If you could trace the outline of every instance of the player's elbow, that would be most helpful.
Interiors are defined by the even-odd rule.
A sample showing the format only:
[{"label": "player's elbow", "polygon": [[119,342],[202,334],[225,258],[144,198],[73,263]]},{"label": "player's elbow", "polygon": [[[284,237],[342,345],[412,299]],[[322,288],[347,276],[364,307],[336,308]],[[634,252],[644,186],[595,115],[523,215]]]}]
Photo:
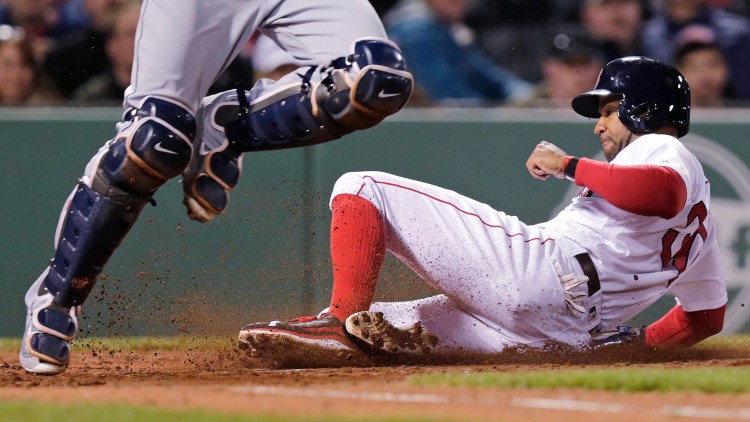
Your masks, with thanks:
[{"label": "player's elbow", "polygon": [[659,216],[666,219],[670,219],[676,217],[681,212],[685,205],[686,197],[685,189],[681,191],[677,190],[668,193],[662,201],[663,205],[658,213]]},{"label": "player's elbow", "polygon": [[687,197],[687,191],[686,184],[676,171],[669,169],[669,180],[670,189],[664,190],[664,195],[661,202],[662,204],[660,216],[668,219],[673,218],[679,214],[686,205]]},{"label": "player's elbow", "polygon": [[690,347],[722,331],[726,305],[714,309],[686,312],[678,305],[661,319],[648,327],[645,336],[645,341],[648,345],[660,348],[685,348]]},{"label": "player's elbow", "polygon": [[685,313],[690,321],[690,326],[692,329],[692,334],[689,338],[689,343],[684,346],[691,346],[712,336],[719,334],[723,328],[726,305],[715,309]]},{"label": "player's elbow", "polygon": [[702,314],[700,317],[701,323],[696,325],[696,329],[700,334],[705,335],[705,338],[718,334],[722,331],[723,328],[726,305],[723,305],[722,307],[710,310],[695,312]]},{"label": "player's elbow", "polygon": [[694,344],[709,338],[720,333],[723,328],[723,323],[719,323],[721,324],[703,327],[695,331],[694,338]]},{"label": "player's elbow", "polygon": [[671,168],[663,166],[647,166],[647,173],[649,177],[639,181],[642,183],[638,198],[641,200],[638,203],[639,208],[636,213],[649,216],[656,216],[667,219],[674,218],[682,211],[686,204],[687,198],[687,187],[684,181],[677,171]]}]

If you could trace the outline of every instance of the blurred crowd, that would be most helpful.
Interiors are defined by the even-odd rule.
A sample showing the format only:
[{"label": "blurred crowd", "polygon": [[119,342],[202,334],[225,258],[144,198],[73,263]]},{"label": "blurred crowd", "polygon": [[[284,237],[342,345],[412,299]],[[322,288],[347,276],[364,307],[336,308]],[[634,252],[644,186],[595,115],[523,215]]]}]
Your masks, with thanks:
[{"label": "blurred crowd", "polygon": [[572,97],[593,87],[602,66],[612,59],[629,55],[645,55],[673,64],[683,73],[691,86],[694,107],[721,107],[750,104],[750,0],[398,0],[377,2],[389,34],[402,48],[413,70],[423,103],[495,104],[568,106]]},{"label": "blurred crowd", "polygon": [[[628,55],[644,55],[675,64],[691,85],[694,107],[750,106],[750,0],[371,0],[389,35],[401,47],[413,71],[417,87],[411,106],[568,106],[572,97],[593,87],[602,66],[611,59]],[[135,35],[141,0],[0,0],[0,106],[80,105],[85,106],[119,105],[130,81]],[[210,93],[231,89],[240,84],[248,86],[260,77],[276,78],[295,68],[294,58],[282,51],[267,37],[254,37],[246,48],[212,87]]]},{"label": "blurred crowd", "polygon": [[[93,106],[122,104],[124,90],[130,85],[130,73],[133,63],[136,28],[140,15],[141,0],[0,0],[0,105],[11,106],[72,105]],[[239,83],[248,84],[253,73],[248,54],[234,61],[211,89],[211,93],[232,89]]]}]

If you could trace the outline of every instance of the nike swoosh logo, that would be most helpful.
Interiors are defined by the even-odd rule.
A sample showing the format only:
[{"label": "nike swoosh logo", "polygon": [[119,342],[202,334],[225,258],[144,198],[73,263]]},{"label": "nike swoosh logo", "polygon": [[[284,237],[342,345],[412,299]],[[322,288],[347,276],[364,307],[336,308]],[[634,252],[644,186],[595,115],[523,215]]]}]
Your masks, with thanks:
[{"label": "nike swoosh logo", "polygon": [[399,96],[402,94],[400,93],[386,93],[385,90],[381,90],[378,94],[378,97],[381,98],[386,98],[390,97]]},{"label": "nike swoosh logo", "polygon": [[177,155],[178,153],[167,148],[163,147],[161,141],[154,146],[154,148],[157,152],[158,151],[165,153],[167,153]]}]

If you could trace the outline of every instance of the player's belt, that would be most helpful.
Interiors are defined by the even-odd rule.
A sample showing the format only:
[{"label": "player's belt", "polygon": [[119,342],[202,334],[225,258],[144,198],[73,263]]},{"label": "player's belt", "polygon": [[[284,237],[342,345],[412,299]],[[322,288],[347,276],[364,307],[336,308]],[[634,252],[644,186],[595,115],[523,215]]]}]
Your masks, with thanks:
[{"label": "player's belt", "polygon": [[584,274],[584,275],[588,277],[588,293],[589,297],[593,296],[597,292],[600,290],[600,280],[595,266],[591,258],[588,253],[582,253],[575,256]]}]

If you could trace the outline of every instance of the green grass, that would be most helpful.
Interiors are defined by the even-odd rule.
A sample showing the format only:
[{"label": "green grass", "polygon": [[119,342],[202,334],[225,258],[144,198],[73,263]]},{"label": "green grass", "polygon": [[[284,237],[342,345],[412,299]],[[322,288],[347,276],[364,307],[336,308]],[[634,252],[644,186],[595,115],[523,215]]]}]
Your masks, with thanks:
[{"label": "green grass", "polygon": [[[89,348],[93,347],[126,350],[185,350],[189,349],[214,350],[223,350],[235,347],[235,338],[219,337],[171,336],[173,337],[112,337],[100,338],[96,337],[79,339],[74,342],[74,347]],[[738,335],[713,337],[699,344],[696,348],[711,347],[742,348],[750,348],[750,333]],[[20,338],[0,338],[0,351],[13,351],[18,349],[20,345]]]},{"label": "green grass", "polygon": [[[223,350],[235,347],[235,337],[185,336],[143,337],[94,337],[77,339],[74,343],[74,347],[89,348],[94,347],[127,350],[141,350],[145,351],[156,350],[185,350],[189,349],[214,350]],[[728,336],[718,336],[710,338],[695,346],[697,349],[704,348],[718,348],[750,349],[750,333]],[[13,351],[18,349],[20,345],[20,338],[0,338],[0,351]]]},{"label": "green grass", "polygon": [[17,351],[20,346],[20,338],[0,338],[0,350],[5,352],[10,351]]},{"label": "green grass", "polygon": [[80,339],[74,342],[74,347],[89,348],[100,348],[124,350],[151,351],[152,350],[223,350],[232,348],[236,346],[236,342],[234,338],[222,337],[206,337],[177,336],[173,337],[124,337],[90,338]]},{"label": "green grass", "polygon": [[[561,369],[550,371],[510,372],[454,373],[440,373],[412,376],[409,381],[415,385],[426,386],[486,387],[505,388],[546,389],[561,388],[634,392],[696,392],[730,394],[750,392],[750,368],[740,367],[716,368],[674,368],[652,367],[630,367],[607,369],[595,368],[573,369]],[[696,346],[697,349],[750,349],[750,334],[713,337]]]},{"label": "green grass", "polygon": [[[417,375],[410,378],[411,384],[425,386],[456,386],[540,389],[561,388],[619,391],[655,391],[659,392],[688,391],[715,393],[750,393],[750,367],[713,368],[687,367],[681,368],[669,368],[654,366],[634,366],[608,369],[601,368],[559,369],[551,371],[455,373],[451,372]],[[76,341],[74,347],[94,349],[134,350],[227,350],[234,347],[234,339],[215,337],[198,337],[179,336],[162,338],[150,337],[90,338]],[[716,337],[699,344],[696,348],[707,348],[750,349],[750,334]],[[13,351],[18,350],[19,338],[0,338],[0,350]]]},{"label": "green grass", "polygon": [[740,367],[714,368],[671,368],[649,367],[631,367],[627,368],[597,369],[567,369],[519,372],[439,373],[411,376],[410,383],[420,386],[450,386],[457,387],[545,389],[563,388],[574,389],[634,392],[693,392],[730,394],[750,392],[750,368]]},{"label": "green grass", "polygon": [[[73,348],[86,348],[84,349],[96,348],[145,351],[158,350],[223,350],[233,348],[236,343],[234,338],[222,337],[204,337],[182,336],[175,336],[173,337],[117,337],[95,338],[84,338],[75,340],[73,344]],[[0,338],[0,351],[12,351],[17,350],[20,346],[20,338]]]},{"label": "green grass", "polygon": [[[380,421],[401,422],[414,421],[414,418],[391,418],[381,419],[342,418],[334,416],[315,417],[260,415],[242,415],[191,409],[179,410],[171,410],[152,407],[114,404],[88,404],[66,405],[51,404],[25,400],[5,402],[0,403],[0,422],[10,421],[39,422],[98,422],[102,421],[113,422],[207,422],[282,422],[286,421],[315,422],[371,422]],[[439,420],[424,418],[416,421],[435,422]]]},{"label": "green grass", "polygon": [[735,334],[737,335],[723,336],[715,336],[703,341],[694,347],[702,348],[700,347],[715,347],[738,348],[750,348],[750,334]]}]

